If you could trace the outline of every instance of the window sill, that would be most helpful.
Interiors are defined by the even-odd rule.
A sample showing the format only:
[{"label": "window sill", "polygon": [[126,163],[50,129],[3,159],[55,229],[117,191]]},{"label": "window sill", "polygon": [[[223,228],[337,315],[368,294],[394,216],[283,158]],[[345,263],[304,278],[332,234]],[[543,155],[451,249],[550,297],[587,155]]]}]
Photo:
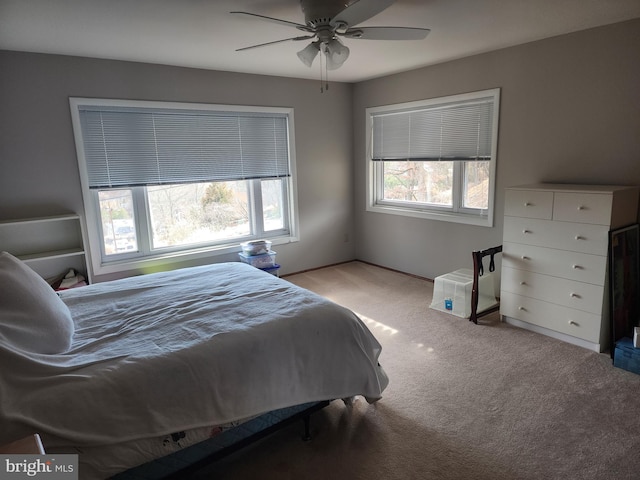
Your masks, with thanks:
[{"label": "window sill", "polygon": [[475,215],[463,213],[458,213],[447,211],[423,210],[403,208],[403,207],[387,205],[367,205],[367,211],[377,213],[397,215],[431,220],[442,221],[486,227],[493,227],[493,219],[492,215]]},{"label": "window sill", "polygon": [[[161,267],[175,263],[240,253],[241,249],[239,244],[205,247],[187,250],[168,252],[150,256],[115,260],[107,263],[102,263],[94,264],[94,275],[99,275],[114,274],[129,271],[156,271]],[[299,238],[289,237],[270,238],[273,246],[296,242]]]}]

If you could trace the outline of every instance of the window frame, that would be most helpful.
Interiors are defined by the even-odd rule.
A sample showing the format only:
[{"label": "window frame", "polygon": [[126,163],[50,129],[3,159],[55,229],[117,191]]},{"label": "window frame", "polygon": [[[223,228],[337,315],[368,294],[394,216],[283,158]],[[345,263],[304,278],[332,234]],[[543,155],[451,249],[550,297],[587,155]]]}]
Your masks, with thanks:
[{"label": "window frame", "polygon": [[[268,238],[275,245],[299,241],[299,232],[294,117],[294,109],[287,107],[265,107],[177,102],[147,101],[70,97],[70,107],[85,213],[83,218],[88,244],[89,262],[95,275],[110,274],[130,270],[152,268],[163,264],[239,252],[239,242],[261,238]],[[98,193],[101,189],[90,189],[84,147],[79,108],[87,105],[102,107],[131,107],[228,111],[234,112],[286,114],[288,130],[289,166],[290,176],[279,178],[283,184],[283,213],[287,228],[264,233],[263,222],[264,211],[254,211],[258,207],[262,208],[262,198],[255,197],[261,193],[261,187],[255,184],[271,178],[246,179],[250,208],[253,212],[250,217],[252,235],[232,240],[185,246],[152,248],[152,239],[150,211],[147,195],[146,186],[124,187],[113,187],[113,190],[120,189],[132,191],[138,249],[144,248],[146,252],[133,254],[125,252],[120,254],[106,256],[102,234],[102,223]],[[256,231],[256,227],[260,227],[260,231]]]},{"label": "window frame", "polygon": [[[494,221],[495,185],[499,121],[500,88],[481,91],[389,105],[365,108],[366,145],[366,211],[457,223],[489,227],[493,227]],[[449,104],[457,104],[476,101],[485,98],[492,98],[493,106],[493,113],[491,137],[491,156],[489,167],[489,185],[487,210],[462,207],[465,184],[465,161],[453,160],[453,176],[452,207],[423,203],[383,199],[384,187],[383,161],[373,161],[373,118],[376,114],[417,110]]]}]

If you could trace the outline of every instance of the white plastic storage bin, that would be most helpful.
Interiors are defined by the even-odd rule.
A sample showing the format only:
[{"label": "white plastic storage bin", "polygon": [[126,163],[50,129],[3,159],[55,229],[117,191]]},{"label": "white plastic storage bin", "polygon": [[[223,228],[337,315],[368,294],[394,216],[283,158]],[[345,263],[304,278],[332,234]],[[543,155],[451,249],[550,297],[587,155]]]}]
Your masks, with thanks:
[{"label": "white plastic storage bin", "polygon": [[257,240],[245,242],[240,244],[242,251],[245,255],[252,256],[265,254],[269,253],[271,248],[272,242],[268,240]]},{"label": "white plastic storage bin", "polygon": [[257,268],[263,269],[270,268],[274,267],[275,263],[276,251],[269,251],[268,253],[256,255],[248,255],[244,253],[239,253],[239,256],[242,262],[249,264]]},{"label": "white plastic storage bin", "polygon": [[[469,318],[471,314],[471,302],[473,283],[473,271],[468,269],[462,269],[437,277],[434,282],[434,287],[431,308],[458,316],[464,318]],[[495,293],[494,278],[492,272],[479,277],[478,313],[494,306],[498,303],[495,297]]]}]

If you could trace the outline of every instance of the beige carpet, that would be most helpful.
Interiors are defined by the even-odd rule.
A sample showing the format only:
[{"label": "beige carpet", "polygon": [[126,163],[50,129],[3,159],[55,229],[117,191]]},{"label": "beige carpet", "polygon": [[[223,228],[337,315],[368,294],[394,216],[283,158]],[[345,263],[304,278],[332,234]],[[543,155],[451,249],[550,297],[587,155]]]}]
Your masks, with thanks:
[{"label": "beige carpet", "polygon": [[391,380],[381,401],[371,406],[360,398],[351,409],[338,400],[312,417],[313,441],[301,442],[302,424],[295,424],[199,473],[198,479],[485,479],[640,479],[640,376],[614,367],[609,357],[501,323],[497,312],[481,319],[479,325],[429,308],[433,283],[359,262],[354,262],[287,277],[289,281],[325,296],[357,312],[367,323],[383,346],[381,361]]}]

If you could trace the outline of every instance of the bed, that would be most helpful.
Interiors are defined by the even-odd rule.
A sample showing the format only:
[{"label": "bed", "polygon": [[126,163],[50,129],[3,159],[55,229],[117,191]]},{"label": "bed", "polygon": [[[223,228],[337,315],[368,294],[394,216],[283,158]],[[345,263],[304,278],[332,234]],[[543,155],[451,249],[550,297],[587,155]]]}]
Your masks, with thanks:
[{"label": "bed", "polygon": [[382,348],[365,324],[352,312],[320,296],[246,264],[233,262],[144,275],[64,291],[57,294],[25,264],[5,252],[0,253],[0,374],[0,444],[38,432],[48,452],[78,453],[81,478],[106,478],[214,438],[274,414],[297,414],[321,402],[363,396],[370,402],[378,401],[389,381],[378,360]]}]

